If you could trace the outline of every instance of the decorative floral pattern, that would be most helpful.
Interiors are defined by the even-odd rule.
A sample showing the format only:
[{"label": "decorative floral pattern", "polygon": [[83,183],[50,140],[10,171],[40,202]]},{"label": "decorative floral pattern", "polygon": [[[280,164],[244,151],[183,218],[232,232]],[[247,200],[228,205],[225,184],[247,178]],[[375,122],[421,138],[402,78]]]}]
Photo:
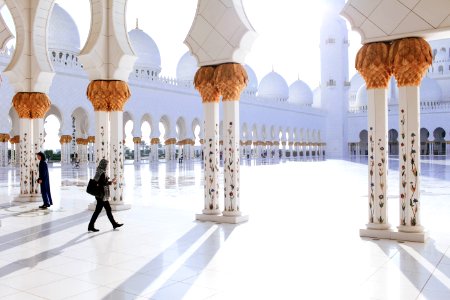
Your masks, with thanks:
[{"label": "decorative floral pattern", "polygon": [[374,223],[375,203],[375,195],[374,168],[375,163],[374,156],[374,148],[373,131],[373,127],[370,127],[369,130],[370,133],[369,138],[370,149],[369,164],[370,187],[369,208],[369,221],[370,223]]},{"label": "decorative floral pattern", "polygon": [[[205,199],[205,210],[219,210],[219,185],[218,181],[219,165],[219,149],[217,141],[218,141],[218,125],[217,121],[214,125],[214,137],[205,137],[206,141],[204,144],[204,177]],[[210,125],[205,123],[204,128]]]},{"label": "decorative floral pattern", "polygon": [[406,190],[407,180],[407,171],[406,166],[407,162],[407,158],[405,142],[406,137],[405,128],[405,113],[404,109],[401,109],[400,124],[400,154],[401,154],[400,161],[400,179],[401,183],[400,190],[400,201],[401,205],[400,220],[400,225],[406,225],[406,200],[407,194]]},{"label": "decorative floral pattern", "polygon": [[384,222],[382,210],[385,204],[385,193],[384,195],[385,187],[385,149],[381,139],[379,139],[378,142],[378,148],[380,156],[380,159],[378,163],[378,167],[379,185],[380,189],[378,197],[379,199],[378,206],[379,204],[380,214],[378,220],[380,224]]},{"label": "decorative floral pattern", "polygon": [[236,140],[235,135],[235,129],[232,122],[228,122],[227,134],[224,147],[225,147],[224,167],[225,171],[224,178],[224,192],[225,206],[224,210],[231,212],[237,212],[240,210],[239,207],[240,192],[239,185],[239,171],[240,163],[239,146]]},{"label": "decorative floral pattern", "polygon": [[[410,147],[409,154],[406,146],[407,144],[405,125],[406,121],[405,110],[401,108],[401,117],[400,121],[401,129],[400,151],[401,155],[400,175],[401,179],[400,193],[401,203],[400,224],[404,226],[408,225],[411,226],[415,226],[419,225],[417,221],[417,215],[419,207],[418,173],[417,152],[416,148],[418,143],[416,143],[416,132],[410,132]],[[407,207],[409,206],[409,212],[408,214]]]}]

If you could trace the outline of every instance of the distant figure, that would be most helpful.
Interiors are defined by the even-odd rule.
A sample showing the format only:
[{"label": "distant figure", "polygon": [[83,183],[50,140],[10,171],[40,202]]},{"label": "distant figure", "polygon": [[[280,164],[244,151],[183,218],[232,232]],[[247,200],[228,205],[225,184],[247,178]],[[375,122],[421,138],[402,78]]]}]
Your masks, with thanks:
[{"label": "distant figure", "polygon": [[181,164],[183,161],[183,156],[182,154],[179,158],[178,162]]},{"label": "distant figure", "polygon": [[103,190],[102,195],[95,197],[97,202],[95,210],[92,216],[88,226],[88,231],[96,232],[100,231],[94,227],[96,219],[97,219],[103,207],[105,207],[106,212],[107,216],[113,227],[113,230],[124,225],[115,221],[111,211],[111,207],[109,202],[110,194],[109,186],[112,184],[116,184],[116,180],[115,178],[110,181],[106,174],[106,170],[109,162],[105,159],[103,159],[99,162],[94,179],[99,185]]},{"label": "distant figure", "polygon": [[46,209],[52,205],[52,201],[50,189],[50,184],[49,179],[48,168],[45,155],[43,152],[39,152],[35,154],[37,155],[36,156],[39,161],[39,175],[37,181],[37,183],[41,185],[41,192],[43,200],[43,205],[39,206],[40,209]]}]

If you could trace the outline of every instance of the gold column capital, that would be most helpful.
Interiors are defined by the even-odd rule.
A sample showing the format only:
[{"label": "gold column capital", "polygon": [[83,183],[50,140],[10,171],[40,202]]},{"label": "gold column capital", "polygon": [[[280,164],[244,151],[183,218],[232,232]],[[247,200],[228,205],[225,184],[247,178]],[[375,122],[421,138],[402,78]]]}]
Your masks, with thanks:
[{"label": "gold column capital", "polygon": [[375,43],[370,43],[363,45],[357,54],[355,61],[355,68],[365,80],[367,89],[371,89],[382,88],[387,89],[392,72],[389,57],[390,44],[385,42],[377,42]]},{"label": "gold column capital", "polygon": [[123,107],[130,97],[131,95],[127,82],[119,80],[94,80],[90,82],[87,88],[87,97],[92,103],[95,111],[123,111]]},{"label": "gold column capital", "polygon": [[0,142],[4,143],[9,141],[10,139],[10,135],[5,133],[1,133],[0,136]]},{"label": "gold column capital", "polygon": [[150,142],[151,145],[159,144],[160,143],[160,139],[158,138],[152,138]]},{"label": "gold column capital", "polygon": [[201,96],[203,103],[214,102],[219,102],[220,97],[220,93],[214,83],[214,73],[216,67],[212,66],[205,66],[199,68],[196,73],[194,77],[194,86],[199,92]]},{"label": "gold column capital", "polygon": [[133,143],[136,144],[140,144],[142,140],[141,137],[133,137]]},{"label": "gold column capital", "polygon": [[248,81],[248,77],[247,73],[245,69],[241,64],[235,63],[226,63],[216,66],[214,73],[214,83],[217,88],[222,95],[222,101],[239,101],[242,90],[247,86]]},{"label": "gold column capital", "polygon": [[29,92],[20,92],[15,94],[12,101],[13,105],[17,112],[20,118],[33,119],[44,118],[46,113],[50,108],[51,102],[49,98],[45,93]]},{"label": "gold column capital", "polygon": [[87,141],[88,139],[88,143],[95,143],[95,136],[88,136]]},{"label": "gold column capital", "polygon": [[390,63],[392,67],[393,73],[397,81],[399,87],[406,86],[419,86],[422,80],[422,79],[432,62],[432,51],[430,45],[422,38],[415,37],[413,38],[407,38],[395,40],[392,45],[389,52]]}]

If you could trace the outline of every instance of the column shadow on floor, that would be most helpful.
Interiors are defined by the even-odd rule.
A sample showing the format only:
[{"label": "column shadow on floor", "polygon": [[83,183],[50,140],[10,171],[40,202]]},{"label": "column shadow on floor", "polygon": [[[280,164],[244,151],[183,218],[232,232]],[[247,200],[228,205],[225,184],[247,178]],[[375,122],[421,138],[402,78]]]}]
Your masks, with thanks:
[{"label": "column shadow on floor", "polygon": [[[183,275],[181,269],[183,267],[195,265],[195,269],[199,269],[198,275],[210,262],[229,237],[237,225],[224,225],[212,223],[198,223],[190,230],[158,255],[137,271],[130,277],[126,279],[112,291],[102,299],[112,299],[118,290],[139,295],[153,284],[156,284],[155,290],[149,291],[154,296],[169,283],[182,281],[180,279]],[[174,251],[179,253],[179,257],[183,256],[194,245],[198,248],[187,257],[181,265],[174,265],[178,258],[167,259]],[[184,295],[188,292],[191,286],[187,284],[185,288],[177,288],[177,292],[176,299],[182,299]],[[148,274],[149,269],[154,272],[151,272],[154,277],[151,282],[143,282],[138,276]],[[170,275],[162,274],[171,268],[172,272]],[[195,259],[200,255],[202,257],[200,262]],[[202,241],[202,237],[206,234],[208,234],[207,238]],[[132,285],[132,291],[129,289]],[[162,280],[161,283],[156,281]],[[194,244],[200,243],[198,246]],[[171,266],[167,266],[168,262]]]}]

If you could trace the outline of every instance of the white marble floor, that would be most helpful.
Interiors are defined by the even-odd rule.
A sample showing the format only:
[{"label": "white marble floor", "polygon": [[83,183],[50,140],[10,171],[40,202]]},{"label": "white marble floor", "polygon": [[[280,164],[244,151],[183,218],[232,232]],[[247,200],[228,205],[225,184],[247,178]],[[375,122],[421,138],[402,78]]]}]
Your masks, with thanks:
[{"label": "white marble floor", "polygon": [[[132,208],[125,211],[114,212],[116,219],[126,224],[114,232],[103,212],[97,222],[98,233],[87,233],[87,224],[92,212],[86,208],[93,199],[85,193],[83,185],[92,174],[92,169],[50,168],[52,194],[55,205],[48,211],[37,210],[38,203],[19,203],[12,201],[18,192],[17,170],[0,168],[0,299],[209,299],[213,300],[268,299],[450,299],[450,162],[441,160],[424,160],[422,167],[422,223],[430,232],[430,238],[425,244],[360,238],[358,232],[367,220],[367,168],[364,161],[323,161],[283,162],[279,164],[241,166],[241,209],[251,217],[248,222],[237,225],[196,222],[193,216],[204,208],[201,162],[187,164],[125,165],[125,198]],[[392,159],[389,180],[389,221],[394,228],[398,223],[398,162]]]}]

